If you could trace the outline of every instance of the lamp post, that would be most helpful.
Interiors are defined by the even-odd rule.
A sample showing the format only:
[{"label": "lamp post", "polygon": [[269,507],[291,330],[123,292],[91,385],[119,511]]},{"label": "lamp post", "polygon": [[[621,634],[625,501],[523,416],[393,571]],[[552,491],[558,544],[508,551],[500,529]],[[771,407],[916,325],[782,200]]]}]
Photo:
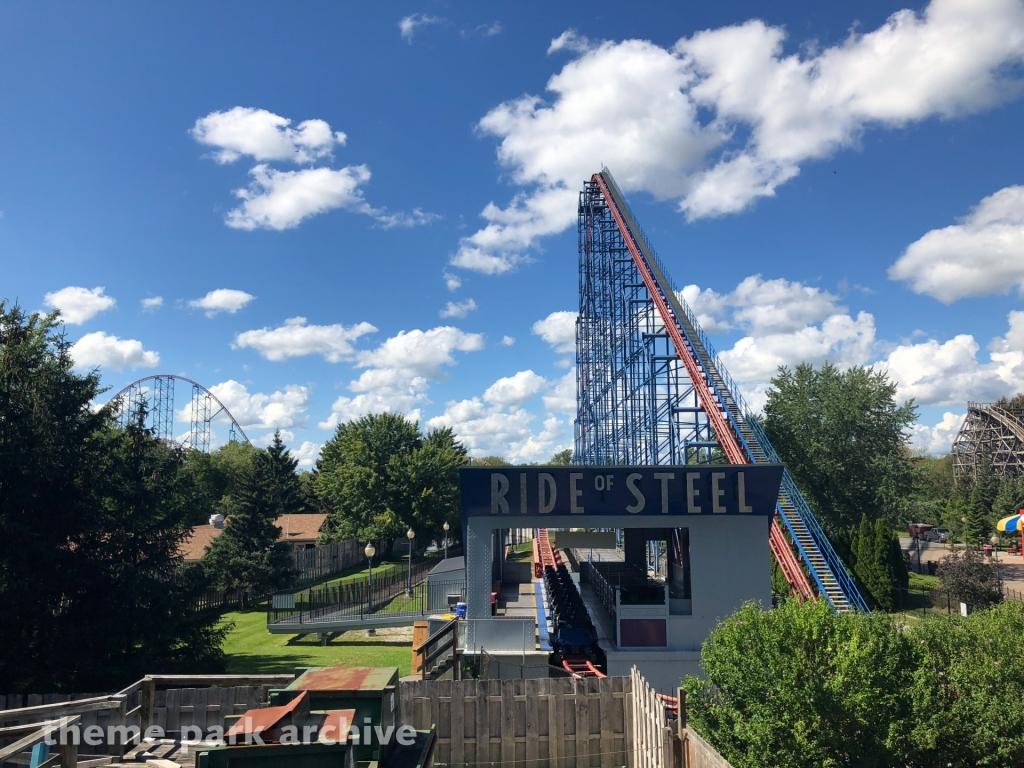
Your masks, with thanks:
[{"label": "lamp post", "polygon": [[997,580],[997,588],[1001,594],[1001,582],[999,570],[999,551],[998,546],[1000,541],[999,535],[993,534],[990,539],[990,543],[992,544],[994,551],[994,555]]},{"label": "lamp post", "polygon": [[443,528],[445,532],[444,539],[444,545],[445,553],[444,558],[447,559],[448,557],[448,532],[450,527],[448,522],[446,520],[443,525]]},{"label": "lamp post", "polygon": [[[367,613],[372,612],[373,599],[372,590],[372,559],[375,554],[375,548],[372,542],[368,542],[364,549],[364,553],[368,559],[367,606]],[[375,635],[375,629],[368,629],[366,634],[371,636]]]},{"label": "lamp post", "polygon": [[406,535],[409,541],[409,554],[408,577],[408,585],[406,595],[408,598],[412,598],[413,594],[411,568],[413,553],[413,543],[415,536],[414,530],[410,527],[407,531]]}]

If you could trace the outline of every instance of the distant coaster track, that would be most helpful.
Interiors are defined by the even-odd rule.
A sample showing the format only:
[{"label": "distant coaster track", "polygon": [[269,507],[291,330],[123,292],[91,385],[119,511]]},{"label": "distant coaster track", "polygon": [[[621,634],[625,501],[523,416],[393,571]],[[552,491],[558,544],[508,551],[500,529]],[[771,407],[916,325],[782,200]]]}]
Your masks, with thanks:
[{"label": "distant coaster track", "polygon": [[987,403],[969,402],[966,417],[952,444],[954,482],[959,483],[965,480],[969,482],[976,480],[982,462],[986,456],[995,474],[1002,477],[1015,478],[1024,475],[1024,411],[1012,409],[1005,403]]},{"label": "distant coaster track", "polygon": [[148,411],[147,424],[156,438],[179,444],[175,431],[175,382],[183,382],[190,386],[190,423],[188,435],[180,441],[181,446],[207,452],[211,448],[212,422],[216,419],[224,419],[229,423],[228,442],[242,441],[251,443],[243,429],[224,404],[212,393],[202,385],[188,378],[176,375],[163,374],[144,377],[128,385],[113,396],[109,402],[122,426],[126,425],[141,403],[145,402]]}]

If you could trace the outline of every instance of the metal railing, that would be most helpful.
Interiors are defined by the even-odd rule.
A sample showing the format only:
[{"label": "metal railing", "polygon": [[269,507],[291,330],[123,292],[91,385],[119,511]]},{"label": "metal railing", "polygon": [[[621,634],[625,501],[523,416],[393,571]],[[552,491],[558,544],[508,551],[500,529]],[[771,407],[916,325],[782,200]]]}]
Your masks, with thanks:
[{"label": "metal railing", "polygon": [[356,622],[370,617],[381,618],[415,617],[447,612],[453,608],[449,606],[449,599],[458,596],[458,602],[464,602],[466,597],[465,580],[426,582],[425,577],[432,563],[423,564],[418,573],[414,565],[412,596],[407,593],[408,578],[388,577],[370,587],[366,581],[323,587],[296,594],[290,593],[275,595],[270,602],[267,614],[267,624],[309,625],[314,632],[316,625],[349,620]]}]

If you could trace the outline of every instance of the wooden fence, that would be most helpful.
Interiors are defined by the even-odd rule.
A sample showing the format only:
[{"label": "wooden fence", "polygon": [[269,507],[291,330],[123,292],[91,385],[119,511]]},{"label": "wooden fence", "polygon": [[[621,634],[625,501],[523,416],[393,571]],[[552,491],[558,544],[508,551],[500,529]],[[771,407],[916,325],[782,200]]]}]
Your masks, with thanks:
[{"label": "wooden fence", "polygon": [[582,768],[592,766],[611,768],[627,764],[628,746],[632,741],[630,709],[631,678],[553,678],[518,680],[417,681],[400,683],[401,721],[420,729],[437,726],[436,765],[508,765],[522,763],[530,768]]},{"label": "wooden fence", "polygon": [[632,765],[636,768],[663,768],[677,764],[674,759],[674,733],[668,722],[665,705],[643,677],[635,666],[631,669],[631,708],[634,736]]}]

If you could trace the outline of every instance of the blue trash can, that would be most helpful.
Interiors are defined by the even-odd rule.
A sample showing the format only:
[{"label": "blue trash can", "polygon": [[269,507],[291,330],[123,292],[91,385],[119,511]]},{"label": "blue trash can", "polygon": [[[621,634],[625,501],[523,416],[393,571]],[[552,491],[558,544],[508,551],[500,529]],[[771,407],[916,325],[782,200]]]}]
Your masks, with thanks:
[{"label": "blue trash can", "polygon": [[465,602],[461,602],[456,604],[456,608],[455,613],[456,617],[461,619],[465,619],[467,614],[467,607]]}]

